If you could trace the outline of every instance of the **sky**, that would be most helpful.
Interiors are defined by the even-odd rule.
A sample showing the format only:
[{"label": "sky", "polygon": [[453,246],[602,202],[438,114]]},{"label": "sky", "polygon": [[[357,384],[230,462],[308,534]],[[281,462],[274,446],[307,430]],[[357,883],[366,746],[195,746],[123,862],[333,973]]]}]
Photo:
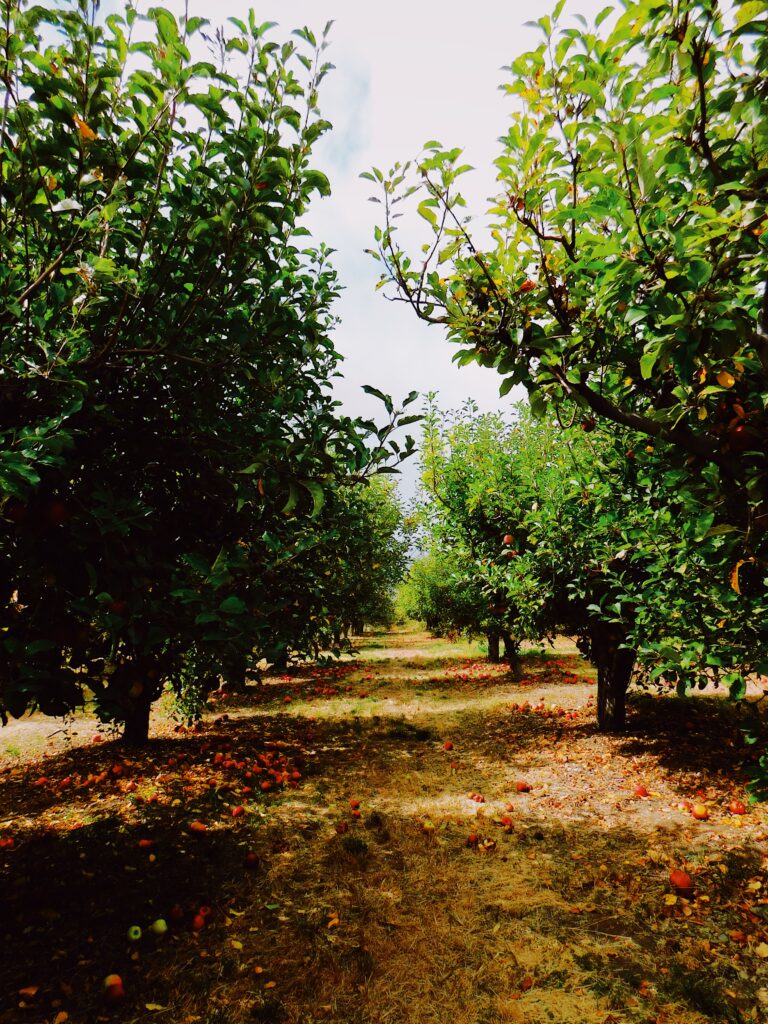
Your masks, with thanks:
[{"label": "sky", "polygon": [[[441,406],[454,409],[471,396],[483,411],[508,409],[516,394],[499,399],[500,378],[494,371],[473,365],[459,369],[450,361],[458,347],[447,342],[442,328],[423,325],[404,304],[389,302],[374,288],[379,276],[378,265],[363,251],[374,245],[373,232],[381,208],[367,201],[374,187],[358,175],[376,165],[385,172],[395,162],[417,157],[428,139],[463,148],[466,161],[477,169],[463,179],[470,212],[482,215],[495,188],[493,162],[512,107],[499,88],[505,77],[502,67],[541,40],[539,32],[524,23],[550,12],[555,0],[481,0],[473,5],[449,0],[389,0],[387,4],[360,0],[261,0],[256,6],[258,19],[279,22],[271,37],[282,40],[293,28],[308,26],[319,36],[327,21],[333,20],[327,57],[336,66],[320,87],[320,111],[334,126],[315,148],[315,164],[330,176],[332,196],[314,199],[306,220],[315,237],[337,250],[334,260],[344,289],[335,311],[340,319],[333,341],[346,359],[336,393],[347,413],[381,416],[382,406],[360,390],[368,383],[400,400],[411,391],[438,391]],[[245,0],[189,0],[189,14],[207,17],[214,24],[245,13],[251,5]],[[580,13],[591,22],[608,0],[570,0],[560,21],[567,22],[569,13]],[[405,491],[411,491],[416,474],[412,466],[404,475]],[[179,0],[166,0],[166,6],[179,10]]]}]

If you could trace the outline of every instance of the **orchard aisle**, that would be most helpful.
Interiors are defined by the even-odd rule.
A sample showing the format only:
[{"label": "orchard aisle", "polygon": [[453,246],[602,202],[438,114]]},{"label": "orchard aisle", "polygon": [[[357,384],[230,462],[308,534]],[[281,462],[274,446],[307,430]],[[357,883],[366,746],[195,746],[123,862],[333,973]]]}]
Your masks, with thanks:
[{"label": "orchard aisle", "polygon": [[[768,825],[762,808],[742,815],[736,724],[720,703],[707,697],[685,710],[676,701],[643,699],[631,716],[629,736],[609,739],[594,732],[592,674],[571,648],[526,656],[521,684],[470,648],[403,631],[363,639],[359,662],[276,677],[224,701],[196,733],[158,722],[159,739],[145,753],[126,755],[113,743],[77,748],[34,763],[16,763],[0,776],[0,939],[0,1021],[184,1021],[206,1024],[429,1024],[668,1022],[763,1020],[768,990],[768,938],[763,890]],[[105,1002],[101,981],[112,972],[122,977],[125,998]],[[162,917],[169,933],[156,936],[146,926]],[[128,942],[130,926],[143,928],[142,938]]]}]

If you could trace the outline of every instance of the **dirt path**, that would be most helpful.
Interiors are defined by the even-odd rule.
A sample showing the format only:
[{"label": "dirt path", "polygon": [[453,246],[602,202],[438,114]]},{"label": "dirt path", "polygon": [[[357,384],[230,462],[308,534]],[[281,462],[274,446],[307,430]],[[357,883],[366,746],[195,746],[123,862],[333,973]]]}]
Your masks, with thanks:
[{"label": "dirt path", "polygon": [[[737,723],[722,702],[707,698],[684,707],[672,699],[636,701],[629,736],[608,739],[594,732],[592,673],[565,644],[550,656],[528,655],[521,685],[470,649],[411,633],[369,638],[357,663],[280,677],[222,704],[198,732],[178,732],[162,719],[152,749],[130,758],[112,742],[75,747],[31,764],[16,755],[0,778],[0,1020],[83,1024],[96,1020],[286,1024],[583,1024],[699,1024],[706,1021],[764,1021],[768,1003],[768,819],[763,808],[733,815],[727,805],[743,795]],[[104,1001],[102,978],[115,971],[124,979],[126,997],[112,1006]],[[693,891],[675,891],[668,880],[673,867],[690,873]],[[167,935],[150,935],[146,926],[160,916],[169,922]],[[125,938],[131,924],[145,929],[135,944]],[[708,820],[693,819],[691,805],[704,804]]]}]

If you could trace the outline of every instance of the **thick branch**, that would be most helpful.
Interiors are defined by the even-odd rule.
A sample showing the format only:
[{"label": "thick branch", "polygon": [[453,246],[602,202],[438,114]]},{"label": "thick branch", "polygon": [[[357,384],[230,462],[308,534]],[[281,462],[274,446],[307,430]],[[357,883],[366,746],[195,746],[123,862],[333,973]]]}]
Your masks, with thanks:
[{"label": "thick branch", "polygon": [[665,440],[678,446],[695,456],[704,458],[715,463],[728,472],[732,473],[716,446],[706,438],[692,433],[687,427],[654,419],[622,408],[603,395],[596,392],[587,384],[573,382],[567,379],[565,372],[559,368],[552,368],[552,372],[558,382],[569,395],[581,398],[597,414],[636,431]]}]

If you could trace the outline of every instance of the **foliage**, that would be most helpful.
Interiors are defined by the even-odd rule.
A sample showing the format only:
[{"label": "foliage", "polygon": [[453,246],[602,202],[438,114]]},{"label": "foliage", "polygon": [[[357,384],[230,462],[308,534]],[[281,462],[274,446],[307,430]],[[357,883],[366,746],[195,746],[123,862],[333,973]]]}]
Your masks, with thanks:
[{"label": "foliage", "polygon": [[[567,400],[632,429],[664,439],[743,484],[755,502],[764,494],[767,354],[764,231],[768,153],[765,87],[766,23],[747,0],[735,4],[736,28],[727,28],[715,3],[690,0],[665,6],[642,0],[630,4],[605,39],[586,30],[560,28],[557,19],[564,3],[537,23],[546,37],[538,49],[514,61],[507,91],[519,100],[497,164],[501,190],[493,209],[492,247],[479,252],[457,214],[464,202],[454,190],[457,178],[470,168],[460,164],[460,152],[429,143],[414,186],[402,166],[385,178],[378,171],[368,177],[382,182],[388,222],[376,233],[385,274],[426,319],[447,324],[451,338],[469,346],[458,358],[495,367],[505,377],[504,390],[524,382],[537,408]],[[419,212],[435,232],[426,263],[411,261],[398,250],[391,215],[392,202],[417,194]]]},{"label": "foliage", "polygon": [[337,609],[334,617],[344,630],[366,624],[390,626],[394,618],[394,597],[396,589],[406,573],[411,530],[402,510],[395,486],[384,478],[374,478],[365,490],[348,490],[345,494],[345,520],[335,557],[343,553],[344,562],[341,571],[335,570],[339,585],[336,590]]},{"label": "foliage", "polygon": [[[379,184],[384,221],[376,231],[376,257],[382,262],[383,276],[423,319],[446,326],[461,365],[475,361],[502,374],[501,394],[522,383],[538,416],[554,408],[589,434],[600,422],[610,434],[594,509],[623,544],[625,571],[598,604],[602,612],[619,601],[645,663],[684,688],[713,670],[727,677],[736,694],[743,693],[745,672],[765,671],[768,549],[768,300],[764,233],[768,195],[767,26],[761,5],[737,0],[727,17],[711,0],[682,0],[672,5],[635,0],[614,17],[606,7],[593,29],[560,25],[563,2],[537,23],[544,37],[540,47],[512,62],[507,90],[516,105],[497,162],[499,187],[484,245],[465,217],[457,182],[468,169],[460,151],[429,142],[418,164],[396,165],[387,176],[376,169],[366,177]],[[400,249],[395,220],[412,202],[430,233],[417,260]],[[651,500],[652,517],[623,519],[635,500]],[[586,600],[593,587],[573,584]]]},{"label": "foliage", "polygon": [[434,544],[427,552],[412,563],[398,595],[398,604],[405,618],[423,622],[435,636],[462,632],[470,636],[484,632],[482,619],[484,607],[487,603],[473,563],[466,553],[456,548],[441,550]]},{"label": "foliage", "polygon": [[440,413],[433,403],[425,415],[423,452],[424,508],[422,517],[432,554],[415,576],[422,594],[431,593],[422,576],[433,586],[440,565],[456,590],[472,577],[478,588],[469,603],[477,622],[509,632],[514,638],[536,640],[562,633],[576,636],[599,667],[607,660],[601,650],[607,636],[614,648],[627,650],[628,671],[635,660],[647,679],[677,686],[681,693],[716,679],[728,685],[733,696],[743,696],[749,674],[762,671],[768,649],[762,593],[736,593],[722,568],[733,558],[734,534],[712,529],[713,512],[690,505],[691,496],[652,445],[637,452],[627,447],[627,438],[600,431],[564,430],[553,420],[535,420],[524,407],[517,407],[511,422],[497,415],[479,415],[471,404],[453,414]]},{"label": "foliage", "polygon": [[[326,386],[341,360],[329,337],[337,283],[324,246],[308,247],[299,221],[312,195],[329,193],[328,180],[311,166],[312,145],[330,126],[318,114],[318,88],[329,68],[322,55],[326,44],[304,29],[279,45],[252,13],[209,38],[203,18],[176,19],[160,6],[141,18],[132,6],[97,25],[96,4],[83,0],[59,10],[4,0],[2,33],[3,157],[0,185],[0,395],[1,568],[0,713],[18,715],[29,705],[56,714],[78,703],[87,684],[103,717],[124,720],[145,713],[164,683],[242,675],[248,664],[285,646],[310,647],[328,620],[313,553],[332,542],[338,524],[322,519],[327,493],[340,481],[361,482],[390,456],[402,457],[389,435],[404,418],[387,398],[389,421],[382,429],[340,416]],[[212,42],[213,60],[193,59],[201,39]]]}]

